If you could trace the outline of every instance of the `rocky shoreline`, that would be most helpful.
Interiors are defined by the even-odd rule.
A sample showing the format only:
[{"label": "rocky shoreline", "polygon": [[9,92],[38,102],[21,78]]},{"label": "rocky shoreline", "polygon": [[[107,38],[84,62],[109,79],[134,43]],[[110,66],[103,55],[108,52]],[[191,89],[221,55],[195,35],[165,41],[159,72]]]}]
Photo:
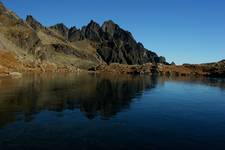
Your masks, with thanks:
[{"label": "rocky shoreline", "polygon": [[144,74],[151,75],[170,76],[199,76],[218,77],[225,77],[225,60],[216,63],[202,64],[175,65],[155,64],[149,63],[141,65],[130,65],[116,64],[104,65],[100,65],[94,68],[90,68],[89,71],[101,72],[106,73],[126,74]]},{"label": "rocky shoreline", "polygon": [[169,65],[157,63],[148,63],[141,65],[130,65],[115,63],[109,64],[102,64],[86,69],[81,69],[73,66],[59,65],[50,62],[30,61],[32,62],[20,60],[16,55],[10,52],[0,49],[0,77],[17,77],[15,78],[22,77],[22,73],[46,73],[44,72],[51,73],[57,73],[64,72],[62,73],[71,72],[81,72],[114,74],[119,75],[119,74],[146,75],[172,76],[201,76],[216,77],[220,77],[225,78],[225,60],[216,63],[200,64],[196,64],[174,65]]},{"label": "rocky shoreline", "polygon": [[6,50],[0,49],[0,77],[22,77],[22,74],[25,73],[31,73],[50,72],[54,73],[55,72],[77,72],[82,71],[82,70],[76,67],[63,65],[57,65],[53,63],[45,61],[41,62],[42,61],[32,60],[34,61],[23,60],[16,56],[16,54]]}]

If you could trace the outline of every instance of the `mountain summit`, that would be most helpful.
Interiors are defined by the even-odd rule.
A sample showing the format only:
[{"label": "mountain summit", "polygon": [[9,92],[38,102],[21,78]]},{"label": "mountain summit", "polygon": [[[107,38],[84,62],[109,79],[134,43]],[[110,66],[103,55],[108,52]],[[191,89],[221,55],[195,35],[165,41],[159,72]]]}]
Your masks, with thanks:
[{"label": "mountain summit", "polygon": [[14,54],[24,62],[34,61],[38,63],[49,62],[59,66],[74,66],[80,68],[84,68],[88,69],[90,67],[97,66],[100,64],[107,64],[116,63],[132,65],[141,65],[147,63],[166,63],[165,57],[160,57],[155,53],[146,49],[142,44],[136,41],[130,32],[123,29],[111,20],[105,21],[102,26],[92,20],[85,26],[80,29],[75,27],[68,28],[65,24],[61,23],[48,27],[44,26],[31,15],[27,16],[26,20],[20,19],[16,14],[4,7],[5,6],[0,2],[0,39],[1,47],[3,47]]}]

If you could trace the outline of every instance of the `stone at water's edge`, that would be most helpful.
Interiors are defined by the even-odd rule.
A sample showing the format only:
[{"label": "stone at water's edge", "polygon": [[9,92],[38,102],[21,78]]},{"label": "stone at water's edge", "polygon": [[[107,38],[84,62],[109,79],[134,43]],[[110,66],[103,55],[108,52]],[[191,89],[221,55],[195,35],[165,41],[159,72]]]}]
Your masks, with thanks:
[{"label": "stone at water's edge", "polygon": [[8,77],[17,78],[21,78],[22,77],[22,73],[16,72],[8,72],[10,71],[6,68],[0,66],[0,77]]},{"label": "stone at water's edge", "polygon": [[22,77],[22,73],[16,72],[10,72],[9,75],[13,78],[21,78]]}]

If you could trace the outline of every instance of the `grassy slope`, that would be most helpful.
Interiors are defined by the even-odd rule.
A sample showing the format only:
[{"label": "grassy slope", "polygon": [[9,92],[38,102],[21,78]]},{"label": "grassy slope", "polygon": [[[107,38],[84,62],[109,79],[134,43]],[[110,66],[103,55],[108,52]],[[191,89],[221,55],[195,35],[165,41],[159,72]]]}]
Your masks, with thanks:
[{"label": "grassy slope", "polygon": [[[48,51],[49,52],[51,56],[48,60],[58,65],[70,65],[75,66],[79,68],[87,69],[93,66],[95,66],[100,62],[97,57],[96,54],[96,50],[87,42],[89,41],[85,41],[74,43],[69,42],[62,39],[62,37],[57,37],[57,35],[51,36],[53,35],[48,35],[43,31],[38,31],[38,36],[41,40],[44,45],[50,46],[53,44],[60,44],[65,45],[72,48],[75,52],[79,54],[82,57],[78,57],[73,55],[69,55],[62,53],[55,52],[55,51],[50,48]],[[53,34],[55,34],[54,31]]]}]

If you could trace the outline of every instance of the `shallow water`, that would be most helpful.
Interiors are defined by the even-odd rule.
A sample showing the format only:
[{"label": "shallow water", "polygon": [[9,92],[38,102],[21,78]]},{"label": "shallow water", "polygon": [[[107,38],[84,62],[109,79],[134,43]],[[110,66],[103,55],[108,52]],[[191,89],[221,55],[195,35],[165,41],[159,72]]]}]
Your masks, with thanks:
[{"label": "shallow water", "polygon": [[47,74],[43,75],[28,75],[20,79],[0,79],[0,150],[17,149],[29,150],[34,149],[77,149],[81,150],[86,149],[122,150],[133,149],[163,150],[176,149],[188,150],[192,149],[203,150],[225,150],[225,80],[220,79],[198,78],[161,78],[145,76],[126,76],[104,75],[72,74],[50,75]]}]

